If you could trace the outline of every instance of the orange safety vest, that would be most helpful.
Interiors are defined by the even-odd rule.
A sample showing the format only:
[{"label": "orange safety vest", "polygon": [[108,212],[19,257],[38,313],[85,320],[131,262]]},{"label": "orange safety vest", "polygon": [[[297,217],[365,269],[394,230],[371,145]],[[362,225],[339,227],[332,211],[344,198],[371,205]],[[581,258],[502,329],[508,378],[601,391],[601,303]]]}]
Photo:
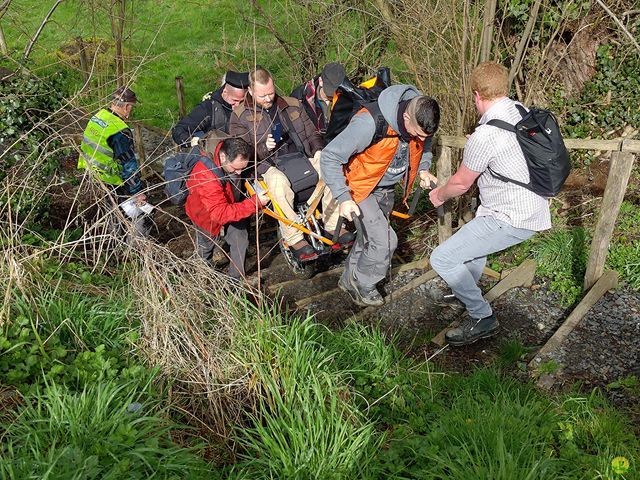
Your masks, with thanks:
[{"label": "orange safety vest", "polygon": [[[387,136],[378,142],[373,144],[362,152],[353,156],[349,162],[344,168],[346,183],[355,202],[359,203],[368,196],[384,175],[392,161],[399,144],[399,139],[396,132],[389,126],[387,130]],[[409,189],[416,177],[424,146],[424,141],[412,138],[409,143],[409,171],[408,182],[405,186],[405,194],[403,199],[404,203],[409,195]]]}]

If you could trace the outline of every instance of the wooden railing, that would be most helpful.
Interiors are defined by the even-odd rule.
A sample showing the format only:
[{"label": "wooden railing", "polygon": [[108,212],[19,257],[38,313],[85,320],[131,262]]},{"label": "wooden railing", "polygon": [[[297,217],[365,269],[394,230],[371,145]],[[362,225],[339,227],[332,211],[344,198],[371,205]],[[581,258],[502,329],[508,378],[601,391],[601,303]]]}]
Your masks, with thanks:
[{"label": "wooden railing", "polygon": [[[640,153],[640,140],[633,140],[621,138],[610,140],[584,139],[565,139],[565,145],[570,150],[611,151],[611,158],[609,172],[597,223],[592,242],[584,282],[584,289],[588,290],[602,275],[611,238],[628,183],[636,154]],[[436,161],[436,168],[440,186],[452,175],[452,167],[453,149],[463,149],[466,142],[466,137],[448,136],[439,136],[437,143],[440,147],[440,153]],[[439,242],[441,243],[452,235],[452,219],[450,206],[445,206],[445,215],[439,219],[438,230]]]}]

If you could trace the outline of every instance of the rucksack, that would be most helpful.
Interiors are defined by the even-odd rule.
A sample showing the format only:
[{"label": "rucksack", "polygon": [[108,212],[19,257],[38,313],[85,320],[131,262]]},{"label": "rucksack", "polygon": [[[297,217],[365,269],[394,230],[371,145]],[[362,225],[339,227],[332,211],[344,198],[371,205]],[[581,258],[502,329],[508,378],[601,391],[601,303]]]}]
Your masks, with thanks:
[{"label": "rucksack", "polygon": [[494,119],[487,122],[487,125],[491,125],[514,133],[525,157],[530,177],[529,184],[523,183],[497,173],[489,168],[490,174],[503,181],[519,185],[543,197],[552,197],[558,194],[569,174],[571,169],[569,154],[566,148],[556,119],[551,111],[531,107],[528,112],[523,106],[515,104],[522,117],[520,121],[513,125],[501,120]]},{"label": "rucksack", "polygon": [[388,125],[379,108],[377,100],[381,92],[391,84],[389,68],[381,67],[375,77],[355,87],[347,78],[338,86],[331,110],[331,115],[325,136],[327,144],[346,128],[353,116],[363,108],[367,109],[374,119],[376,126],[374,138],[372,143],[376,143],[386,136]]},{"label": "rucksack", "polygon": [[201,161],[223,183],[228,180],[221,167],[216,166],[209,156],[201,155],[199,147],[195,146],[189,153],[181,152],[177,153],[166,159],[164,166],[163,173],[165,184],[164,190],[170,202],[175,205],[184,205],[189,194],[186,184],[187,179],[197,162]]}]

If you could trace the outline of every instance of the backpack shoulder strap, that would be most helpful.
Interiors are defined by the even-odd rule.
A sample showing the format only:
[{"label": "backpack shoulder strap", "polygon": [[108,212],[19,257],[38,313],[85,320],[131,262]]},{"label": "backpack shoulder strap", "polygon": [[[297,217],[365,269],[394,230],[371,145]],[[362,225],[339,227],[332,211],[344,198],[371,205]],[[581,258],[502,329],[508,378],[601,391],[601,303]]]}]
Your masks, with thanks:
[{"label": "backpack shoulder strap", "polygon": [[529,113],[526,108],[522,105],[518,103],[515,103],[515,106],[523,119],[528,113]]},{"label": "backpack shoulder strap", "polygon": [[280,116],[282,120],[286,123],[289,134],[299,152],[304,153],[305,151],[303,143],[300,139],[298,134],[295,130],[293,123],[285,109],[279,111]]},{"label": "backpack shoulder strap", "polygon": [[217,167],[209,156],[201,156],[199,159],[219,180],[223,186],[230,180],[222,168],[218,166]]},{"label": "backpack shoulder strap", "polygon": [[373,144],[378,142],[384,138],[388,138],[399,137],[399,134],[394,135],[387,135],[387,132],[389,125],[381,111],[379,106],[377,100],[362,105],[365,109],[369,111],[374,120],[375,124],[375,131],[372,143]]},{"label": "backpack shoulder strap", "polygon": [[493,119],[488,121],[485,125],[489,125],[494,126],[498,128],[512,132],[516,132],[516,130],[515,126],[505,121],[497,119]]}]

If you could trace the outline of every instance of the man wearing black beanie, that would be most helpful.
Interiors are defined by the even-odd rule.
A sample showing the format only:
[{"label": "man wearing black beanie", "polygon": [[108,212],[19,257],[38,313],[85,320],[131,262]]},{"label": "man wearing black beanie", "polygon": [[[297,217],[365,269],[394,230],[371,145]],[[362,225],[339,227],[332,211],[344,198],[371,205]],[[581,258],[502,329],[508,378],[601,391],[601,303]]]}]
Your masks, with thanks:
[{"label": "man wearing black beanie", "polygon": [[244,100],[248,85],[248,72],[236,72],[229,69],[224,76],[222,86],[212,93],[205,95],[203,101],[199,104],[186,116],[179,121],[172,130],[172,137],[175,143],[182,147],[194,146],[203,135],[212,130],[219,130],[228,134],[229,119],[233,108]]}]

